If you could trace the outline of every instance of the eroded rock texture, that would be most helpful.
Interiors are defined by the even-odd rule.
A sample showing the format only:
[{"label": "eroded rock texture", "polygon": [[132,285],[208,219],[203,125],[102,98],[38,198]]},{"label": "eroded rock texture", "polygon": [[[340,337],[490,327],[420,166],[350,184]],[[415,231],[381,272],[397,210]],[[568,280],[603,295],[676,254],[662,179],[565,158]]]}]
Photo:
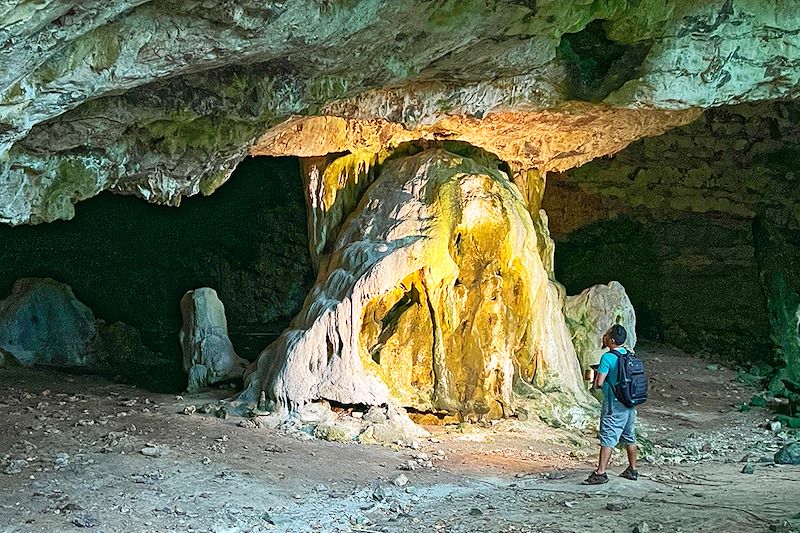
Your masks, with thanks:
[{"label": "eroded rock texture", "polygon": [[10,295],[0,302],[0,348],[24,365],[49,364],[64,366],[87,366],[94,362],[92,343],[97,332],[94,317],[91,310],[76,299],[70,287],[51,279],[23,278],[15,283]]},{"label": "eroded rock texture", "polygon": [[[767,0],[548,2],[536,3],[496,0],[390,2],[385,0],[267,2],[243,1],[235,3],[123,0],[85,2],[12,0],[0,10],[0,137],[0,221],[15,224],[40,222],[73,217],[73,203],[107,190],[139,196],[153,202],[177,205],[183,196],[211,192],[226,180],[253,140],[293,114],[337,116],[362,121],[380,119],[409,131],[412,138],[450,136],[502,153],[505,134],[517,132],[509,150],[520,159],[564,170],[563,157],[578,162],[615,151],[643,133],[636,118],[629,130],[627,113],[642,113],[662,129],[687,121],[694,111],[669,112],[736,102],[795,97],[800,73],[792,50],[800,44],[799,16],[791,4]],[[535,129],[525,134],[525,128],[547,122],[555,125],[563,142],[538,141],[526,146],[524,140],[538,137]],[[579,119],[612,113],[614,108],[638,108],[622,112],[615,132]],[[572,120],[560,109],[569,100],[592,102]]]},{"label": "eroded rock texture", "polygon": [[187,390],[194,391],[215,383],[234,380],[241,377],[248,363],[237,355],[229,338],[224,306],[213,289],[205,287],[186,292],[180,303],[184,323],[179,335],[183,356],[183,366],[189,377]]},{"label": "eroded rock texture", "polygon": [[586,289],[577,295],[566,297],[564,312],[572,338],[582,369],[585,370],[593,364],[597,364],[603,351],[601,340],[605,332],[613,325],[618,324],[624,327],[628,335],[625,346],[634,349],[637,341],[635,312],[623,286],[618,282],[612,281],[606,285],[597,285]]},{"label": "eroded rock texture", "polygon": [[585,400],[578,363],[562,313],[563,300],[556,285],[550,281],[537,247],[537,235],[523,199],[504,173],[477,164],[470,159],[437,149],[387,162],[351,217],[343,225],[301,313],[286,332],[260,356],[258,366],[240,400],[255,402],[262,390],[281,407],[295,407],[319,398],[346,404],[387,404],[390,400],[418,409],[494,417],[512,414],[515,396],[535,396],[537,391],[561,392],[575,404]]}]

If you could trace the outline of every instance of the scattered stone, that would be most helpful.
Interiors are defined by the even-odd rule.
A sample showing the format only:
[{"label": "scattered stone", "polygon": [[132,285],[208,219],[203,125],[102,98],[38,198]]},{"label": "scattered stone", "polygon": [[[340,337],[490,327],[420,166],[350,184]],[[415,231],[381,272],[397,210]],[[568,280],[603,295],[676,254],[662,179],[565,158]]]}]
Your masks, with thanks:
[{"label": "scattered stone", "polygon": [[27,461],[23,459],[12,459],[7,466],[4,471],[5,474],[11,475],[15,475],[21,473],[23,469],[29,466]]},{"label": "scattered stone", "polygon": [[216,415],[219,418],[224,419],[222,420],[227,419],[228,415],[228,411],[225,407],[221,407],[221,408],[217,410]]},{"label": "scattered stone", "polygon": [[483,514],[482,510],[478,508],[474,508],[474,507],[469,510],[469,515],[472,516],[482,516]]},{"label": "scattered stone", "polygon": [[214,413],[216,409],[214,405],[210,403],[206,403],[198,409],[198,412],[202,414],[209,414]]},{"label": "scattered stone", "polygon": [[181,414],[188,415],[194,415],[197,410],[196,406],[194,405],[188,405],[182,410]]},{"label": "scattered stone", "polygon": [[379,502],[383,501],[386,497],[385,491],[381,485],[379,485],[373,490],[372,494],[372,498],[377,501]]},{"label": "scattered stone", "polygon": [[82,513],[84,514],[79,515],[72,519],[72,523],[78,527],[85,528],[91,528],[99,526],[100,524],[99,520],[95,517],[87,513]]},{"label": "scattered stone", "polygon": [[646,522],[640,522],[635,525],[633,529],[633,533],[650,533],[651,530],[649,526]]},{"label": "scattered stone", "polygon": [[408,480],[407,476],[401,473],[393,479],[392,483],[396,486],[398,487],[402,487],[408,484]]},{"label": "scattered stone", "polygon": [[158,446],[148,446],[140,450],[140,454],[150,457],[163,457],[169,453],[169,448],[163,444]]},{"label": "scattered stone", "polygon": [[345,430],[339,426],[326,424],[319,424],[314,430],[314,437],[323,440],[334,442],[347,442],[353,440],[353,436],[351,435]]},{"label": "scattered stone", "polygon": [[405,463],[401,464],[397,469],[409,471],[415,471],[418,466],[417,462],[413,460],[409,460]]},{"label": "scattered stone", "polygon": [[770,422],[769,423],[769,428],[773,433],[777,433],[778,432],[782,429],[782,425],[780,421],[772,421]]},{"label": "scattered stone", "polygon": [[68,465],[70,461],[70,456],[66,453],[56,453],[54,460],[54,465],[58,468],[63,467]]},{"label": "scattered stone", "polygon": [[363,419],[367,422],[378,424],[382,423],[386,423],[388,419],[385,409],[376,406],[372,406],[367,412],[364,416]]},{"label": "scattered stone", "polygon": [[741,473],[746,474],[753,474],[754,472],[754,466],[749,463],[745,464],[745,465],[741,471]]},{"label": "scattered stone", "polygon": [[619,512],[624,510],[628,508],[629,507],[627,503],[625,502],[611,502],[606,505],[606,509],[612,511]]},{"label": "scattered stone", "polygon": [[414,440],[410,443],[409,447],[414,450],[418,450],[421,448],[421,444],[419,440]]},{"label": "scattered stone", "polygon": [[774,456],[774,462],[777,464],[788,464],[795,465],[800,464],[800,442],[792,442],[782,447]]},{"label": "scattered stone", "polygon": [[244,419],[240,421],[237,425],[240,427],[247,429],[257,429],[261,427],[261,425],[257,418],[253,419]]}]

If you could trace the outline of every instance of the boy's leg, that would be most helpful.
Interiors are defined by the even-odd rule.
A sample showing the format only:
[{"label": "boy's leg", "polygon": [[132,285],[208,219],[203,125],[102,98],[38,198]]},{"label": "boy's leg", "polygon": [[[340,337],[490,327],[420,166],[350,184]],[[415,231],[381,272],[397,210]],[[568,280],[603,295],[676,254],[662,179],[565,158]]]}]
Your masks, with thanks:
[{"label": "boy's leg", "polygon": [[637,454],[638,448],[636,444],[630,444],[626,446],[627,456],[630,468],[635,471],[637,466]]},{"label": "boy's leg", "polygon": [[596,472],[601,475],[605,473],[609,463],[613,450],[613,448],[605,446],[601,446],[600,449],[598,467]]}]

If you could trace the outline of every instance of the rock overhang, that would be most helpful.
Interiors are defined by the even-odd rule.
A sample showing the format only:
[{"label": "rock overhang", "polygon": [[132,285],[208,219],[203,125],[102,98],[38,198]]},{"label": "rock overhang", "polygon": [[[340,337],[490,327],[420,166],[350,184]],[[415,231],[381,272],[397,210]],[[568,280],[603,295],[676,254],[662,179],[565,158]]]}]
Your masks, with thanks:
[{"label": "rock overhang", "polygon": [[[578,3],[491,1],[390,3],[381,1],[272,3],[241,2],[226,4],[107,0],[93,5],[13,2],[0,17],[0,33],[8,43],[0,58],[9,68],[0,80],[1,172],[6,178],[0,197],[2,221],[13,224],[42,222],[73,216],[72,203],[106,190],[140,196],[152,202],[178,205],[182,196],[214,192],[245,154],[279,150],[264,143],[264,133],[293,115],[332,116],[363,123],[380,120],[387,124],[375,129],[394,142],[397,137],[437,138],[452,137],[471,142],[532,168],[562,170],[618,150],[633,139],[658,133],[696,117],[699,109],[735,102],[796,97],[800,70],[791,50],[798,45],[799,15],[779,2],[749,0]],[[575,92],[576,76],[607,88],[594,104],[569,102],[576,97],[597,100],[597,94]],[[608,53],[586,55],[595,39]],[[646,43],[644,56],[625,52]]]}]

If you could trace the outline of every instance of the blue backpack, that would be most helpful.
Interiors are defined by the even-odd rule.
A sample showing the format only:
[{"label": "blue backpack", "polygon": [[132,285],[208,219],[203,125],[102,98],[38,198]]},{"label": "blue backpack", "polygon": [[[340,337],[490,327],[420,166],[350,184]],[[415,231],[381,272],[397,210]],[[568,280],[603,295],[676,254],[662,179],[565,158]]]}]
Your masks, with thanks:
[{"label": "blue backpack", "polygon": [[648,384],[643,362],[636,355],[632,350],[626,350],[625,354],[614,350],[609,351],[618,357],[617,372],[617,381],[613,388],[613,393],[617,400],[627,407],[631,408],[642,404],[647,400],[648,390]]}]

